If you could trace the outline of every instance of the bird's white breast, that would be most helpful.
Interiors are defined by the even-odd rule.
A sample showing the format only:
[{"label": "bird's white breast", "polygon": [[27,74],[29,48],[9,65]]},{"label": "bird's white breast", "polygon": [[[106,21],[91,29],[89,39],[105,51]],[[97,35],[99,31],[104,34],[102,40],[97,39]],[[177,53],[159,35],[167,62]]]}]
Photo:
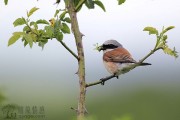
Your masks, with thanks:
[{"label": "bird's white breast", "polygon": [[114,74],[118,72],[118,71],[123,69],[123,68],[128,66],[132,63],[122,63],[108,62],[104,61],[104,65],[107,70],[109,73]]}]

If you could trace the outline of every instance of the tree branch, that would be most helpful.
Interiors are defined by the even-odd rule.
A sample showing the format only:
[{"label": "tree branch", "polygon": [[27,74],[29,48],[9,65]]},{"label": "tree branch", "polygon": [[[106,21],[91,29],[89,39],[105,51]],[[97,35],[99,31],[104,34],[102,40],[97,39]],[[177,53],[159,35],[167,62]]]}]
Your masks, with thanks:
[{"label": "tree branch", "polygon": [[[78,60],[79,60],[79,57],[66,45],[63,41],[59,41],[66,50],[70,53]],[[52,39],[49,37],[42,37],[45,39]],[[53,38],[55,38],[54,36]]]},{"label": "tree branch", "polygon": [[111,76],[108,76],[104,78],[102,78],[99,80],[98,81],[87,84],[86,83],[86,88],[92,86],[100,84],[104,85],[104,81],[105,82],[117,76],[113,75],[109,75]]},{"label": "tree branch", "polygon": [[98,85],[99,84],[104,85],[105,82],[109,80],[122,74],[128,73],[130,71],[137,67],[141,66],[141,62],[142,63],[149,57],[153,54],[160,49],[163,49],[161,48],[156,48],[152,50],[147,54],[147,55],[138,62],[130,65],[126,67],[125,67],[121,70],[120,70],[115,74],[117,75],[111,75],[104,78],[102,78],[99,80],[98,81],[86,84],[86,88],[91,86]]},{"label": "tree branch", "polygon": [[67,45],[62,41],[59,42],[65,47],[66,51],[67,49],[78,61],[79,59],[79,58]]},{"label": "tree branch", "polygon": [[78,109],[77,118],[79,120],[84,120],[86,111],[85,106],[86,90],[85,72],[85,62],[84,51],[82,39],[82,35],[80,31],[77,17],[77,12],[76,14],[74,2],[73,0],[68,0],[67,4],[66,2],[66,7],[68,11],[69,15],[71,19],[71,23],[72,29],[75,39],[77,50],[79,60],[78,58],[78,63],[79,69],[78,67],[79,84],[79,94],[78,107],[77,111]]},{"label": "tree branch", "polygon": [[151,50],[149,54],[148,54],[137,63],[142,63],[149,57],[157,51],[163,48],[160,47],[159,48],[155,48],[152,50]]}]

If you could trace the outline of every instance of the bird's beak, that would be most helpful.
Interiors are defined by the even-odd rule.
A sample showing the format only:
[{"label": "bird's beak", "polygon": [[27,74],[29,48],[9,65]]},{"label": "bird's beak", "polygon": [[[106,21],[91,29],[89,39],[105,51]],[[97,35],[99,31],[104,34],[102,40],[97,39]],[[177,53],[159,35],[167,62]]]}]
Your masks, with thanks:
[{"label": "bird's beak", "polygon": [[104,50],[103,45],[99,46],[97,47],[99,48],[97,48],[99,52],[102,50]]}]

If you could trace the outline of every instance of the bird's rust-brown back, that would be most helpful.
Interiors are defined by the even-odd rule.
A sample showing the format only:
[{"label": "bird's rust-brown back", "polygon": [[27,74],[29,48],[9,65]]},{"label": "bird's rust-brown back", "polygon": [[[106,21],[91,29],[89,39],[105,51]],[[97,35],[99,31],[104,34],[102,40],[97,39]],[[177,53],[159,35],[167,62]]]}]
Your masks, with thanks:
[{"label": "bird's rust-brown back", "polygon": [[109,62],[125,63],[135,63],[136,62],[132,57],[130,53],[124,48],[117,48],[111,51],[107,51],[109,52],[104,53],[103,58],[104,61]]}]

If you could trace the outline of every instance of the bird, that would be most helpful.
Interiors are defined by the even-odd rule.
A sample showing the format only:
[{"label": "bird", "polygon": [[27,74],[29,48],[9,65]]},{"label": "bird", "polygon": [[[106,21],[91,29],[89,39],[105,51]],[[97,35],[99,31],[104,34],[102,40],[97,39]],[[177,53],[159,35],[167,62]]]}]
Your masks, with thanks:
[{"label": "bird", "polygon": [[[106,41],[100,46],[99,51],[103,50],[103,62],[105,67],[110,74],[114,75],[115,78],[116,76],[118,80],[118,76],[117,73],[118,71],[123,69],[125,67],[129,66],[130,64],[137,63],[137,61],[133,59],[133,58],[129,51],[122,46],[123,45],[118,42],[118,41],[111,39]],[[143,63],[145,62],[139,64],[141,65],[138,66],[142,66],[151,65],[151,63]]]}]

